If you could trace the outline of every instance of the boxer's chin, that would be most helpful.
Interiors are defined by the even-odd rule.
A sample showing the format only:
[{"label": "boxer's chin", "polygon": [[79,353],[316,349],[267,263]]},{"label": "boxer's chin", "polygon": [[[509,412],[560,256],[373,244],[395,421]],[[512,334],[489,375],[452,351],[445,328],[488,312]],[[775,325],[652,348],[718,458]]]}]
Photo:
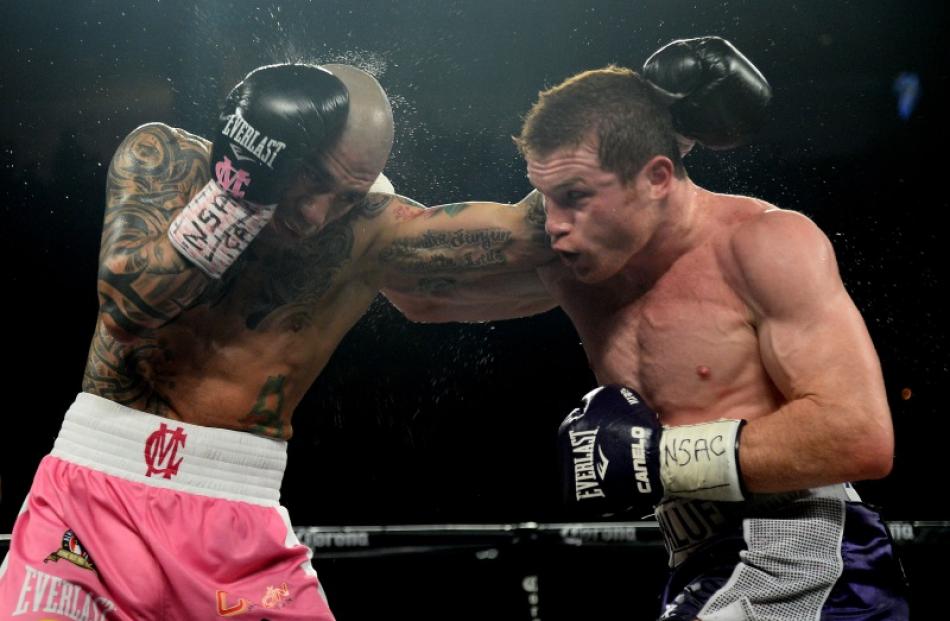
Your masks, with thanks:
[{"label": "boxer's chin", "polygon": [[570,269],[576,279],[585,284],[596,284],[606,280],[618,272],[620,269],[613,269],[608,265],[594,257],[586,254],[576,254],[569,257],[562,257],[562,263]]}]

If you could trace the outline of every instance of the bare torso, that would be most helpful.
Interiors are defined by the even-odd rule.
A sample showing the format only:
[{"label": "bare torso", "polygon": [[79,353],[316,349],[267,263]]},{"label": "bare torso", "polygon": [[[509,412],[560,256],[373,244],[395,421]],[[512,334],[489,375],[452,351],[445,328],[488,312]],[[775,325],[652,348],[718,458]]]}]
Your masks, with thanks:
[{"label": "bare torso", "polygon": [[[124,394],[137,398],[123,401],[128,406],[196,424],[245,430],[276,437],[290,437],[290,416],[345,334],[366,310],[378,292],[352,276],[345,247],[332,244],[354,243],[351,235],[340,234],[332,241],[321,235],[310,246],[323,255],[313,262],[286,250],[278,261],[261,256],[251,258],[234,286],[216,303],[199,305],[153,335],[123,346],[135,348],[134,364],[117,369],[102,366],[99,357],[91,354],[86,373],[87,380],[94,375],[100,384],[105,378],[129,387]],[[93,348],[115,348],[118,343],[99,325]],[[337,252],[321,252],[321,240]],[[350,223],[340,223],[336,228],[347,230]],[[101,395],[115,400],[111,392]]]},{"label": "bare torso", "polygon": [[[266,229],[248,250],[239,275],[166,325],[135,335],[117,335],[104,324],[105,314],[101,314],[90,350],[82,389],[146,412],[201,425],[237,429],[285,439],[291,435],[291,414],[344,335],[368,308],[379,289],[361,278],[361,258],[374,231],[374,206],[366,202],[313,238],[292,246]],[[183,187],[201,187],[208,177],[197,174],[196,178],[179,182],[184,191],[174,199],[163,198],[163,207],[174,211],[184,205],[192,194]],[[187,145],[196,152],[193,157],[199,161],[207,143],[180,132],[172,142],[184,152]]]},{"label": "bare torso", "polygon": [[760,357],[753,315],[736,290],[736,267],[731,258],[730,238],[737,226],[773,207],[763,202],[743,197],[711,195],[710,209],[714,210],[702,241],[680,257],[650,285],[637,280],[635,268],[597,285],[580,284],[563,266],[556,264],[539,271],[547,287],[571,318],[580,335],[592,369],[600,384],[622,384],[636,389],[655,408],[664,424],[678,425],[713,420],[728,412],[729,417],[752,419],[776,410],[782,399],[766,372]]},{"label": "bare torso", "polygon": [[[362,200],[341,198],[346,206],[313,237],[294,236],[283,216],[297,214],[292,199],[280,204],[275,215],[221,280],[210,280],[170,244],[166,230],[188,201],[208,183],[209,142],[183,131],[154,122],[135,129],[120,145],[110,165],[99,274],[100,313],[83,380],[83,390],[139,410],[200,425],[236,429],[279,438],[290,438],[292,413],[345,335],[381,291],[407,314],[430,308],[455,308],[455,300],[483,299],[477,314],[498,308],[491,282],[507,293],[510,279],[535,283],[519,293],[514,309],[502,308],[501,318],[549,309],[554,303],[538,281],[534,270],[554,257],[543,236],[543,203],[535,192],[516,205],[492,203],[450,204],[428,209],[404,197],[369,192]],[[344,183],[334,199],[353,195]]]}]

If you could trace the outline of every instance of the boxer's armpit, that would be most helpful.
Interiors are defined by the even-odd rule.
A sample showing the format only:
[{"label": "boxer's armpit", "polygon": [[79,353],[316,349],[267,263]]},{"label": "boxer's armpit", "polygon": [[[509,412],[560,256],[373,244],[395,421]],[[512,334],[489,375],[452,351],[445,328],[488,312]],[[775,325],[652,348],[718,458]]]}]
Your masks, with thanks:
[{"label": "boxer's armpit", "polygon": [[208,292],[209,280],[196,270],[171,245],[165,234],[169,224],[193,192],[207,182],[207,145],[197,138],[159,124],[150,124],[134,130],[118,148],[108,170],[107,199],[100,256],[99,285],[100,302],[103,308],[124,330],[134,334],[166,324]]}]

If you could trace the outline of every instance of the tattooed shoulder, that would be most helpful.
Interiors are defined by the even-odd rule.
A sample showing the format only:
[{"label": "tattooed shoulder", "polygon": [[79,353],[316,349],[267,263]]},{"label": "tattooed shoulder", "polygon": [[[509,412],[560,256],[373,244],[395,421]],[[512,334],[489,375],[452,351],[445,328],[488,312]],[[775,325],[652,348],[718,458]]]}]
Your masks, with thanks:
[{"label": "tattooed shoulder", "polygon": [[393,201],[395,197],[389,194],[373,193],[369,193],[354,210],[358,213],[359,217],[366,219],[373,219],[380,215]]},{"label": "tattooed shoulder", "polygon": [[204,139],[160,123],[152,123],[139,127],[129,134],[117,150],[110,165],[108,183],[109,199],[126,196],[131,193],[172,192],[190,192],[210,177],[207,169],[209,145]]},{"label": "tattooed shoulder", "polygon": [[375,218],[389,209],[393,217],[397,220],[411,219],[427,209],[424,205],[406,197],[388,194],[370,193],[363,200],[354,211],[362,218],[367,219]]}]

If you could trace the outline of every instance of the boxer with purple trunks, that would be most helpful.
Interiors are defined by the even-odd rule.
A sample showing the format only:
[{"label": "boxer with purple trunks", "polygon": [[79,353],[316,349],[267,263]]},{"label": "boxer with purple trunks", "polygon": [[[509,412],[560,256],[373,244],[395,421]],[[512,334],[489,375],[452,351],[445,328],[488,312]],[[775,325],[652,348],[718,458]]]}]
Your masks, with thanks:
[{"label": "boxer with purple trunks", "polygon": [[516,205],[449,205],[429,209],[396,195],[382,172],[394,140],[392,114],[387,96],[373,76],[349,65],[281,64],[252,70],[228,95],[213,141],[156,122],[135,129],[119,146],[109,167],[98,285],[100,307],[81,392],[67,413],[51,454],[43,459],[13,530],[11,546],[0,571],[0,619],[149,620],[197,621],[227,617],[274,620],[333,619],[306,548],[297,541],[279,497],[292,413],[347,331],[380,293],[399,292],[419,300],[442,294],[447,279],[474,284],[505,269],[530,271],[554,256],[543,241],[540,201],[535,193]]},{"label": "boxer with purple trunks", "polygon": [[[545,196],[547,231],[563,261],[561,270],[541,273],[579,331],[600,388],[591,391],[562,424],[560,438],[566,501],[582,515],[623,515],[638,519],[655,511],[670,550],[672,571],[659,615],[669,621],[744,621],[908,618],[902,576],[884,525],[844,483],[886,476],[893,465],[893,430],[879,360],[862,318],[842,283],[830,241],[810,219],[751,197],[719,194],[697,186],[686,173],[681,156],[693,141],[722,149],[742,141],[761,121],[772,91],[756,68],[729,43],[713,36],[671,42],[645,63],[642,74],[610,68],[579,75],[544,93],[527,118],[520,139],[531,181]],[[572,127],[572,136],[552,129]]]},{"label": "boxer with purple trunks", "polygon": [[[730,43],[716,36],[673,41],[654,53],[639,72],[616,66],[581,72],[542,92],[525,119],[516,142],[526,161],[528,179],[544,200],[545,231],[560,261],[538,267],[533,277],[495,278],[509,297],[491,298],[492,290],[471,290],[440,305],[398,298],[409,316],[440,321],[482,319],[517,310],[519,290],[532,302],[540,289],[571,318],[599,385],[561,425],[561,443],[566,495],[578,518],[609,515],[640,519],[661,503],[658,515],[671,543],[705,522],[673,521],[679,510],[712,522],[731,514],[724,531],[676,552],[676,569],[666,597],[667,618],[713,621],[907,618],[897,565],[879,517],[844,494],[843,483],[887,476],[893,466],[893,428],[879,361],[865,323],[842,283],[830,239],[807,217],[752,197],[713,192],[692,181],[683,158],[695,144],[720,150],[743,144],[765,121],[772,90],[758,69]],[[685,499],[697,504],[667,504]]]}]

